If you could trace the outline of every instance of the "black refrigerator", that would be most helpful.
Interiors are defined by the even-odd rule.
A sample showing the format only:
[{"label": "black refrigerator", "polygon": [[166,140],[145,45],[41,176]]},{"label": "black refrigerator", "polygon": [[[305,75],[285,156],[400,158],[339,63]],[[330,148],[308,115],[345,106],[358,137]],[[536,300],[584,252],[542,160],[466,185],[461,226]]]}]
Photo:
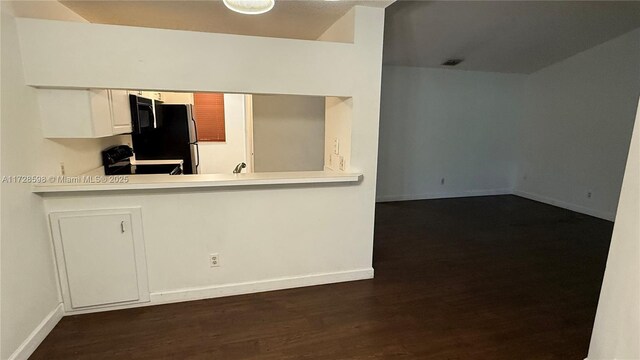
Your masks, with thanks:
[{"label": "black refrigerator", "polygon": [[183,174],[195,174],[199,173],[199,151],[197,139],[197,129],[192,109],[192,105],[187,104],[167,105],[163,104],[156,107],[157,115],[162,118],[161,125],[154,129],[143,133],[132,133],[133,148],[135,153],[136,160],[156,160],[179,159],[183,159]]}]

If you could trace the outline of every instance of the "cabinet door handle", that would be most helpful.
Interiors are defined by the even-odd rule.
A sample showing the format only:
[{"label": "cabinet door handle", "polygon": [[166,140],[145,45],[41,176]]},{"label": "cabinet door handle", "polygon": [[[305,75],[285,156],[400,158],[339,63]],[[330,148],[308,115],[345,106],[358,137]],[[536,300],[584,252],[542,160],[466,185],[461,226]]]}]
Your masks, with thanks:
[{"label": "cabinet door handle", "polygon": [[121,221],[121,232],[124,233],[125,233],[126,230],[125,225],[125,221]]}]

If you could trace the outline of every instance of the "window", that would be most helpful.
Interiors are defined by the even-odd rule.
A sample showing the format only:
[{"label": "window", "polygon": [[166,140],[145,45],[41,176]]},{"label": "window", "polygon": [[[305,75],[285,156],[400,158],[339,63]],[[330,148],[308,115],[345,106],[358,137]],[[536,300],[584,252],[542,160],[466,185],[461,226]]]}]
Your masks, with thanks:
[{"label": "window", "polygon": [[225,142],[225,124],[224,101],[224,94],[220,93],[194,93],[194,113],[197,126],[198,137],[197,141],[202,141]]}]

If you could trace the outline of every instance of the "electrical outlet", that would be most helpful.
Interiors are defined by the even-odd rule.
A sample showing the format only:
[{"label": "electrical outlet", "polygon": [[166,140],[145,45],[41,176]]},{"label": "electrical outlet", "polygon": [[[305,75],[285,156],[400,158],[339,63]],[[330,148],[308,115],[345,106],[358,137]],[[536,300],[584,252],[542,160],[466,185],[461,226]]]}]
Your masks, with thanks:
[{"label": "electrical outlet", "polygon": [[443,185],[445,184],[445,178],[443,178],[445,177],[441,178],[441,183],[440,181],[441,185]]},{"label": "electrical outlet", "polygon": [[344,157],[342,156],[340,156],[339,167],[340,170],[343,171],[345,170],[345,164]]},{"label": "electrical outlet", "polygon": [[340,139],[336,138],[334,140],[334,153],[335,155],[339,155],[340,154],[339,145],[339,140]]},{"label": "electrical outlet", "polygon": [[66,175],[66,172],[64,162],[60,162],[60,175],[62,175],[62,176]]},{"label": "electrical outlet", "polygon": [[220,265],[220,263],[219,254],[215,253],[216,254],[211,254],[209,255],[210,267],[219,267]]},{"label": "electrical outlet", "polygon": [[592,192],[587,192],[587,198],[589,198],[589,200],[592,196]]}]

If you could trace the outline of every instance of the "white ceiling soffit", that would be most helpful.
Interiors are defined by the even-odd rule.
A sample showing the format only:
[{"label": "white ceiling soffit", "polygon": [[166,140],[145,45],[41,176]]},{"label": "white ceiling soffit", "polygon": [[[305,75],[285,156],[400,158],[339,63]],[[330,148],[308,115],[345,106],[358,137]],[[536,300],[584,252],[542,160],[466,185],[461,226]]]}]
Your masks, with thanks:
[{"label": "white ceiling soffit", "polygon": [[384,64],[424,67],[439,67],[446,59],[459,58],[465,60],[452,69],[494,72],[517,73],[531,73],[639,27],[640,23],[640,1],[548,1],[544,2],[532,1],[408,1],[400,0],[386,9],[384,51]]},{"label": "white ceiling soffit", "polygon": [[220,0],[206,0],[192,1],[188,0],[132,1],[125,0],[107,1],[98,0],[84,1],[69,0],[60,2],[92,23],[123,25],[156,28],[246,35],[315,40],[330,26],[356,5],[387,7],[393,0],[353,1],[294,0],[277,0],[273,9],[267,13],[259,15],[242,15],[227,9]]}]

